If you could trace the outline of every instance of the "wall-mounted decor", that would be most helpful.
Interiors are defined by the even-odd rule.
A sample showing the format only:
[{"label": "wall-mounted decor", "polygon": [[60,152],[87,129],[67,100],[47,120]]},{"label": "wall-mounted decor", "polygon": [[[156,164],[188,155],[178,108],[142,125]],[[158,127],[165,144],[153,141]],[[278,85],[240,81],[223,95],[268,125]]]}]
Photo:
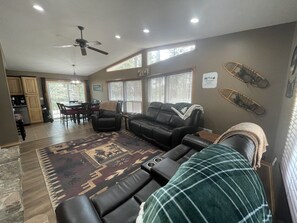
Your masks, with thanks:
[{"label": "wall-mounted decor", "polygon": [[286,92],[286,97],[290,98],[293,97],[294,93],[294,91],[297,75],[297,46],[296,44],[291,60],[290,71],[290,75],[288,79],[287,87]]},{"label": "wall-mounted decor", "polygon": [[93,87],[93,91],[103,91],[103,88],[102,84],[94,84]]},{"label": "wall-mounted decor", "polygon": [[148,67],[146,68],[141,68],[140,70],[139,68],[137,72],[139,77],[143,77],[149,75],[149,68]]},{"label": "wall-mounted decor", "polygon": [[234,77],[245,83],[249,84],[255,87],[262,88],[266,88],[270,85],[269,84],[268,80],[263,77],[257,72],[254,70],[250,68],[245,65],[235,62],[228,62],[223,65],[223,66],[228,72],[230,74]]},{"label": "wall-mounted decor", "polygon": [[261,115],[265,114],[265,108],[256,102],[252,99],[247,96],[242,94],[239,92],[235,90],[229,89],[225,88],[227,89],[220,89],[219,91],[223,98],[230,102],[231,103],[247,111],[255,113],[257,115]]},{"label": "wall-mounted decor", "polygon": [[216,72],[210,72],[208,73],[204,73],[203,76],[202,84],[202,88],[216,88],[217,86],[218,73]]}]

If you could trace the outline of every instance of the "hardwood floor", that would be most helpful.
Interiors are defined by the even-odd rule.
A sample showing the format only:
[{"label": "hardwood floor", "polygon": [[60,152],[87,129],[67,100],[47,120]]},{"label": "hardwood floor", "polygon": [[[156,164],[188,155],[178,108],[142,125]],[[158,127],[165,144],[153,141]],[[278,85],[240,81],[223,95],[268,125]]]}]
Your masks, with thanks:
[{"label": "hardwood floor", "polygon": [[79,138],[82,138],[94,134],[91,123],[79,124],[69,123],[68,128],[62,124],[59,120],[56,120],[52,123],[45,123],[26,126],[27,137],[25,141],[20,144],[21,161],[24,175],[23,176],[23,199],[24,207],[25,221],[30,219],[35,216],[43,214],[47,215],[50,223],[55,223],[56,221],[54,212],[50,200],[36,153],[36,149],[63,142]]}]

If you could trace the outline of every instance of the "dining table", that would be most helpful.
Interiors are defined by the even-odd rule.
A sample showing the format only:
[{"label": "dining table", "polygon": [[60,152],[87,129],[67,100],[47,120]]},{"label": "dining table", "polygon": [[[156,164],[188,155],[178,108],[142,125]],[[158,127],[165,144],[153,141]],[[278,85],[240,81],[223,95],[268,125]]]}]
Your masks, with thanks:
[{"label": "dining table", "polygon": [[83,109],[83,102],[62,102],[60,103],[64,104],[65,107],[69,109],[77,110],[77,111],[72,117],[75,124],[77,120],[78,125],[79,123],[80,125],[80,110]]}]

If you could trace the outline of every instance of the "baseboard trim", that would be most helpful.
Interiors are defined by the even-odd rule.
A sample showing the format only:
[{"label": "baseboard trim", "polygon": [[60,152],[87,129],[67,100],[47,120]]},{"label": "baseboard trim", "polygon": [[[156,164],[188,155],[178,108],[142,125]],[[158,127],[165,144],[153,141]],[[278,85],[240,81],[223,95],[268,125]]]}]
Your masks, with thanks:
[{"label": "baseboard trim", "polygon": [[20,145],[20,141],[16,141],[18,142],[14,142],[6,144],[2,144],[1,143],[0,148],[6,148],[15,146]]}]

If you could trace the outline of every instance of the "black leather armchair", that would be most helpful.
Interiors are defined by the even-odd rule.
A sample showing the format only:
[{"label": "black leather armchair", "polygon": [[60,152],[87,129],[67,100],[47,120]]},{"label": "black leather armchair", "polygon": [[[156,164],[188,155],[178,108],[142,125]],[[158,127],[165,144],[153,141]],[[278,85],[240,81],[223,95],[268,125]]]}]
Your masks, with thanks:
[{"label": "black leather armchair", "polygon": [[99,109],[99,112],[96,114],[94,114],[91,116],[92,120],[92,124],[94,131],[117,131],[121,129],[122,111],[122,101],[118,101],[115,107],[116,107],[115,110]]}]

